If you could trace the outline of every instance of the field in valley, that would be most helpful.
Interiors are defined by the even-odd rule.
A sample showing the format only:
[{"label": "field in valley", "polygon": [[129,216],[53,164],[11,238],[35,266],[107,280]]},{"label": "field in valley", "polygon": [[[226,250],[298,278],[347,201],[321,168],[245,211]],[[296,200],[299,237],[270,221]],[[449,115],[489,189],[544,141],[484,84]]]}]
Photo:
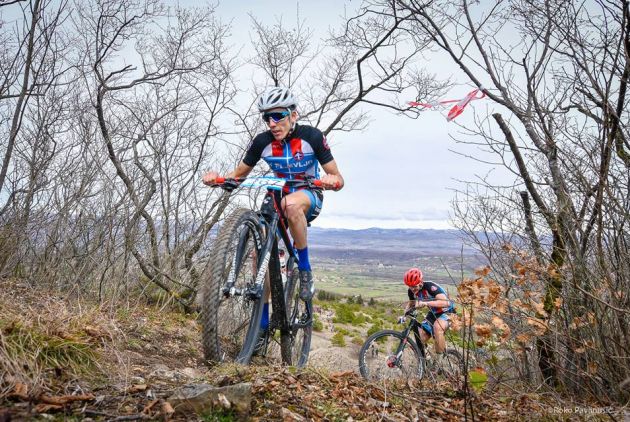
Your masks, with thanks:
[{"label": "field in valley", "polygon": [[426,280],[437,282],[447,289],[452,290],[455,284],[465,277],[470,277],[476,268],[484,264],[482,258],[471,249],[463,246],[461,241],[453,231],[397,230],[370,229],[366,230],[331,230],[317,229],[312,236],[310,250],[317,289],[349,296],[360,295],[364,298],[371,298],[396,301],[405,301],[406,291],[402,282],[403,273],[410,267],[418,267],[422,269]]}]

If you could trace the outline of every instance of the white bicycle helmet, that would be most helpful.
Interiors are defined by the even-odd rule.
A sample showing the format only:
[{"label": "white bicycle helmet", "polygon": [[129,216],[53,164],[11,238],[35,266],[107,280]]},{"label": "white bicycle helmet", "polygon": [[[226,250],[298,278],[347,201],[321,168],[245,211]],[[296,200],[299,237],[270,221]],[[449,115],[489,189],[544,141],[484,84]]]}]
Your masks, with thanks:
[{"label": "white bicycle helmet", "polygon": [[261,112],[275,108],[287,108],[293,110],[297,108],[297,101],[289,89],[281,87],[273,87],[265,90],[258,99],[258,110]]}]

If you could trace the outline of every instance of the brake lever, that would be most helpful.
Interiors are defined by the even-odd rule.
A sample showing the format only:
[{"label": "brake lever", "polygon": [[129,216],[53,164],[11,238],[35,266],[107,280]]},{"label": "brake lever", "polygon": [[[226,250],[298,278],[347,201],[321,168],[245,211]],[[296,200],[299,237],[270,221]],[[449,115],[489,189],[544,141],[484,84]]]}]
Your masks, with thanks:
[{"label": "brake lever", "polygon": [[213,187],[220,187],[227,192],[231,192],[239,186],[243,179],[233,178],[217,177],[214,182]]}]

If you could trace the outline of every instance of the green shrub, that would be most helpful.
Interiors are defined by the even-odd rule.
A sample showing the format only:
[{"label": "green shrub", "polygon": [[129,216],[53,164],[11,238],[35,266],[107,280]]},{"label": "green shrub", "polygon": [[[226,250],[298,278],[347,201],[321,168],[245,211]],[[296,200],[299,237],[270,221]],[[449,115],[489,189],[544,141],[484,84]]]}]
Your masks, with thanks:
[{"label": "green shrub", "polygon": [[339,327],[335,327],[335,332],[343,334],[345,336],[350,334],[350,332],[346,329]]},{"label": "green shrub", "polygon": [[345,345],[346,345],[344,336],[341,332],[337,332],[331,339],[331,343],[335,346],[341,347],[345,347]]},{"label": "green shrub", "polygon": [[363,314],[358,312],[360,305],[352,304],[338,304],[335,308],[335,317],[333,318],[333,322],[338,323],[343,323],[353,325],[361,325],[365,323],[366,319]]},{"label": "green shrub", "polygon": [[341,295],[323,290],[318,290],[317,295],[317,299],[321,301],[325,301],[336,302],[340,300],[342,296]]},{"label": "green shrub", "polygon": [[333,322],[338,323],[345,323],[350,324],[353,322],[354,318],[354,314],[350,308],[346,306],[339,306],[336,310],[336,314],[334,318],[333,317]]},{"label": "green shrub", "polygon": [[317,332],[319,332],[323,331],[324,326],[322,321],[320,320],[318,315],[316,313],[314,316],[313,326],[313,330]]},{"label": "green shrub", "polygon": [[367,334],[369,336],[383,329],[382,321],[380,320],[378,320],[368,329]]},{"label": "green shrub", "polygon": [[364,341],[364,339],[357,335],[352,337],[352,343],[360,346],[363,345]]}]

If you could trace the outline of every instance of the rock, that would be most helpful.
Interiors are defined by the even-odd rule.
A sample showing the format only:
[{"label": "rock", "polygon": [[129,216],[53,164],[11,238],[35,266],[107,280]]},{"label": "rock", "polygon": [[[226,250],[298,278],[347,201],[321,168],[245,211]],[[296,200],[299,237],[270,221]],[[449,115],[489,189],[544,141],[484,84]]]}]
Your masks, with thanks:
[{"label": "rock", "polygon": [[180,374],[185,377],[190,379],[194,379],[201,378],[202,376],[200,372],[196,369],[190,367],[186,367],[180,371]]},{"label": "rock", "polygon": [[233,385],[221,387],[217,387],[206,384],[192,384],[186,385],[175,391],[173,395],[168,398],[168,402],[172,405],[176,412],[185,414],[191,412],[202,413],[217,407],[225,409],[228,405],[239,413],[245,414],[249,412],[252,400],[251,383],[241,383]]},{"label": "rock", "polygon": [[219,393],[217,397],[220,405],[227,410],[231,408],[231,404],[224,394],[220,393]]},{"label": "rock", "polygon": [[289,409],[283,407],[281,410],[281,414],[283,422],[301,422],[306,421],[306,418],[289,410]]},{"label": "rock", "polygon": [[130,385],[131,384],[135,384],[137,385],[142,384],[146,384],[146,380],[143,377],[139,376],[133,376],[129,378]]},{"label": "rock", "polygon": [[171,381],[176,381],[178,378],[176,371],[170,370],[166,365],[162,364],[156,364],[151,372],[148,377],[151,378],[164,380]]}]

